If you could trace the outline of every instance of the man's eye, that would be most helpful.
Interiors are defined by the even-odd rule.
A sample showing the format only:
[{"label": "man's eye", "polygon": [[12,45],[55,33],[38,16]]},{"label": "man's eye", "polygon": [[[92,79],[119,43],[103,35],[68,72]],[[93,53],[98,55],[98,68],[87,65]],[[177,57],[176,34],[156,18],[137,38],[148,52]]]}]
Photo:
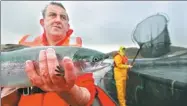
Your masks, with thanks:
[{"label": "man's eye", "polygon": [[65,15],[61,15],[61,19],[66,20],[67,20],[67,16]]},{"label": "man's eye", "polygon": [[52,17],[56,16],[56,14],[54,13],[51,14],[48,15]]}]

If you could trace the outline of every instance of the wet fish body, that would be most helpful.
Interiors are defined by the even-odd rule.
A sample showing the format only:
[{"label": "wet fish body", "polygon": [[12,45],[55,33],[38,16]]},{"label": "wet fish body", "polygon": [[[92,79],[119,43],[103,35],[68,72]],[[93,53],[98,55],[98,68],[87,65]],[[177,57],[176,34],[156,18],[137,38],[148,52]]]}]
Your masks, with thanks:
[{"label": "wet fish body", "polygon": [[30,47],[26,47],[19,45],[15,47],[20,49],[15,49],[13,46],[10,51],[9,47],[2,52],[1,53],[1,58],[0,56],[1,62],[0,81],[0,86],[3,87],[25,87],[32,86],[24,70],[25,68],[25,61],[28,60],[33,60],[37,62],[38,62],[38,59],[40,50],[45,50],[48,48],[53,48],[56,52],[58,60],[59,59],[61,59],[66,56],[71,57],[74,62],[75,66],[80,69],[82,73],[94,72],[95,71],[102,70],[103,68],[111,66],[111,64],[103,62],[105,55],[104,53],[94,50],[86,48],[75,47],[65,46],[46,46]]}]

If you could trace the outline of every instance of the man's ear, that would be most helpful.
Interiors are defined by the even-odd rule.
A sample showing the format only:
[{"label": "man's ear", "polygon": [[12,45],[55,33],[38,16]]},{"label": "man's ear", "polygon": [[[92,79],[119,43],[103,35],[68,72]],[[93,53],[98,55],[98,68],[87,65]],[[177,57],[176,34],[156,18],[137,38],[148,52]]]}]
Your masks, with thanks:
[{"label": "man's ear", "polygon": [[40,24],[43,28],[44,26],[44,19],[40,19]]},{"label": "man's ear", "polygon": [[68,31],[70,28],[70,24],[68,24]]}]

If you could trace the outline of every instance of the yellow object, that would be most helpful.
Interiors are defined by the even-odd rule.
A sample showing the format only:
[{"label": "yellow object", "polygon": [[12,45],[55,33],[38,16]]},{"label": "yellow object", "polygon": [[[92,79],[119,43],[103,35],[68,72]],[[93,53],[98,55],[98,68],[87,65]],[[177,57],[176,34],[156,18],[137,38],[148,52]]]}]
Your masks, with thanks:
[{"label": "yellow object", "polygon": [[119,52],[114,58],[114,65],[115,63],[114,70],[114,78],[116,82],[117,94],[118,99],[120,106],[126,106],[126,82],[127,76],[128,66],[127,62],[128,64],[128,59],[125,55],[125,47],[121,46],[119,50]]},{"label": "yellow object", "polygon": [[119,53],[121,56],[125,56],[125,49],[127,49],[123,46],[122,45],[119,49]]}]

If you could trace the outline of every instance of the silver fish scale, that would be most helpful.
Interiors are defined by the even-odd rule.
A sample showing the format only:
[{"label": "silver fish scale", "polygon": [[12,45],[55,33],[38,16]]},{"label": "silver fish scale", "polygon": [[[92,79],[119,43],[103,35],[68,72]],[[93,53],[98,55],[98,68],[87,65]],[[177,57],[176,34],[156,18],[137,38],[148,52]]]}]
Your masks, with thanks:
[{"label": "silver fish scale", "polygon": [[[24,70],[20,73],[23,73],[25,68],[25,67],[22,63],[8,62],[4,62],[0,65],[2,65],[1,70],[1,76],[7,75],[8,76],[12,76],[13,74],[13,76],[17,74],[18,74],[18,70]],[[15,68],[16,66],[16,70]]]},{"label": "silver fish scale", "polygon": [[[1,80],[0,83],[1,81],[0,85],[3,85],[1,86],[5,85],[7,86],[17,84],[17,83],[20,84],[19,86],[28,86],[24,84],[29,84],[30,86],[30,83],[26,74],[24,70],[25,69],[25,65],[21,64],[23,63],[8,62],[4,62],[1,64],[1,68],[0,79]],[[16,83],[12,82],[10,81],[15,81]]]}]

